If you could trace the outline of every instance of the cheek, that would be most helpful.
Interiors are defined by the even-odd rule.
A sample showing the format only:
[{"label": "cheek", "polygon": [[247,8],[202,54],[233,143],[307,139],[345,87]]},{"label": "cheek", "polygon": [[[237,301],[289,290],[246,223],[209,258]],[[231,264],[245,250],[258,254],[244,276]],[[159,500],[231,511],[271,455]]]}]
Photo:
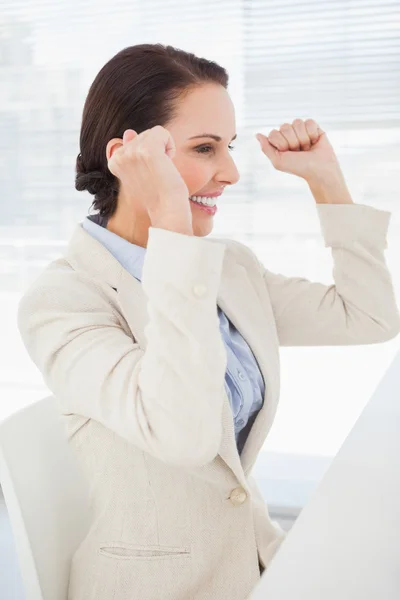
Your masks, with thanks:
[{"label": "cheek", "polygon": [[181,176],[184,180],[189,190],[190,194],[201,191],[206,188],[212,176],[212,172],[210,164],[205,159],[200,156],[198,157],[194,156],[187,157],[177,156],[173,161]]},{"label": "cheek", "polygon": [[192,194],[197,191],[200,191],[206,188],[212,176],[212,171],[209,164],[208,165],[204,159],[199,158],[198,160],[194,159],[187,163],[181,171],[180,169],[180,173]]}]

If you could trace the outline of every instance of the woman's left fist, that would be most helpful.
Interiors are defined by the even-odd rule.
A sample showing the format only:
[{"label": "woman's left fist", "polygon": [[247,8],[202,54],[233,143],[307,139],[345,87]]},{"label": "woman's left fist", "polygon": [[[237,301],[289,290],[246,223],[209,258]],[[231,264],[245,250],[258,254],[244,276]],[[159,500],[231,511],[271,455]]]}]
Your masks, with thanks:
[{"label": "woman's left fist", "polygon": [[338,160],[325,132],[318,125],[314,120],[310,119],[305,120],[295,119],[292,124],[284,123],[279,130],[273,129],[268,136],[258,133],[256,136],[260,143],[262,151],[270,160],[276,170],[296,175],[308,181],[323,178],[326,173],[340,168]]}]

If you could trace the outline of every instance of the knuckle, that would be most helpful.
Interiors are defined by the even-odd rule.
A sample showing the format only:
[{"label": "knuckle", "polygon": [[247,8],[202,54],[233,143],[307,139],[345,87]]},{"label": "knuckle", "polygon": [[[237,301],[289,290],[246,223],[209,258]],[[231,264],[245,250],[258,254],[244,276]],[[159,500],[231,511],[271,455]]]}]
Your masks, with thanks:
[{"label": "knuckle", "polygon": [[121,158],[124,156],[130,156],[134,151],[135,145],[131,143],[129,143],[129,144],[123,147],[121,147],[121,152],[120,156]]},{"label": "knuckle", "polygon": [[293,125],[301,125],[303,124],[303,120],[299,119],[295,119],[293,122]]},{"label": "knuckle", "polygon": [[136,155],[142,158],[148,158],[150,155],[150,151],[148,147],[144,145],[142,145],[138,147],[136,151]]},{"label": "knuckle", "polygon": [[280,127],[281,130],[285,130],[292,129],[292,127],[289,123],[285,123],[280,126]]}]

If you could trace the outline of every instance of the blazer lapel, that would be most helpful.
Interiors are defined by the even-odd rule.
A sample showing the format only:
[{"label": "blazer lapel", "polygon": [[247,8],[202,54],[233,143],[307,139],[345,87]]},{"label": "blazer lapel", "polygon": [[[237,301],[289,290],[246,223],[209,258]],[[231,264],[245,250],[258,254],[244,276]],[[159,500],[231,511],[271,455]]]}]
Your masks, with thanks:
[{"label": "blazer lapel", "polygon": [[[227,249],[226,256],[217,299],[217,303],[248,344],[256,359],[265,383],[265,391],[263,401],[263,405],[254,422],[240,456],[241,467],[246,475],[251,471],[258,454],[264,442],[276,411],[279,394],[279,349],[277,344],[272,311],[267,311],[266,300],[267,294],[264,299],[260,297],[254,284],[250,281],[245,268],[230,256]],[[222,444],[222,457],[229,465],[232,450],[227,444]],[[228,427],[228,418],[225,412],[224,432]],[[232,421],[232,413],[229,405],[230,421]],[[234,441],[234,451],[238,457],[236,445]]]},{"label": "blazer lapel", "polygon": [[[276,336],[271,322],[272,314],[268,314],[254,286],[249,280],[245,268],[237,262],[227,247],[224,257],[224,261],[217,299],[217,303],[248,343],[255,356],[266,384],[263,406],[256,418],[240,457],[237,450],[234,432],[232,413],[228,397],[226,393],[222,416],[223,420],[223,434],[219,454],[241,482],[246,485],[245,477],[250,471],[268,432],[268,428],[273,419],[279,394],[279,383],[277,374],[279,373],[279,355],[275,340]],[[104,246],[78,225],[68,246],[66,258],[75,269],[85,269],[115,289],[121,310],[139,346],[145,350],[147,343],[144,331],[148,322],[147,297],[140,282],[126,271]],[[223,241],[216,238],[209,238],[207,242]]]}]

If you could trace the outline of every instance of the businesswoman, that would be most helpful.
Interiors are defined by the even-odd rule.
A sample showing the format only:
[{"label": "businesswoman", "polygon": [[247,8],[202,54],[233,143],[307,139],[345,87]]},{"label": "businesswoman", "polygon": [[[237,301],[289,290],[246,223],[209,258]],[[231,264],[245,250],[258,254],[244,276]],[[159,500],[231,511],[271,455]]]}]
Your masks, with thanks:
[{"label": "businesswoman", "polygon": [[230,152],[236,133],[234,109],[227,91],[228,75],[220,65],[169,46],[145,44],[123,49],[100,70],[89,90],[83,112],[75,187],[93,193],[96,212],[77,225],[64,256],[52,262],[27,290],[19,305],[18,322],[24,344],[60,407],[71,444],[87,477],[91,506],[91,525],[72,559],[68,600],[246,600],[286,535],[272,519],[250,472],[275,418],[279,395],[279,346],[375,344],[389,340],[399,332],[400,318],[384,254],[390,212],[353,203],[328,136],[314,120],[295,120],[260,138],[260,149],[275,168],[305,179],[315,200],[326,246],[332,249],[334,284],[328,285],[270,272],[246,245],[226,238],[208,238],[224,189],[237,183],[240,177]]}]

